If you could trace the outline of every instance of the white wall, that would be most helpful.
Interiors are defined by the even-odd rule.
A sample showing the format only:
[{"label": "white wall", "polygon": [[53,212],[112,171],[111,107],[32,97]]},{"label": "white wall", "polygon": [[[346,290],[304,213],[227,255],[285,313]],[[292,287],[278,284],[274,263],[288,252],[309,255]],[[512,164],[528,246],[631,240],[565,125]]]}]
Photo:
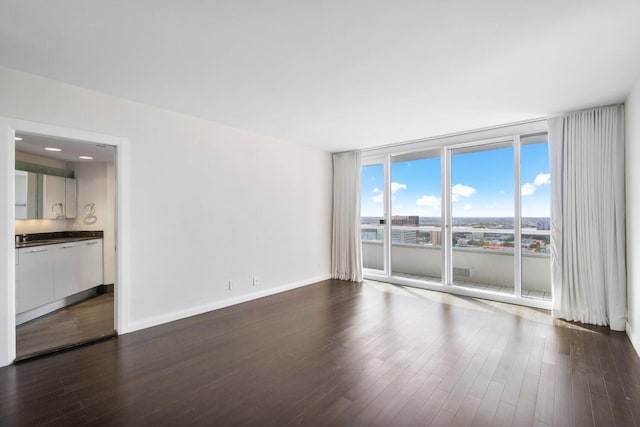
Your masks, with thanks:
[{"label": "white wall", "polygon": [[[319,150],[227,127],[207,121],[173,113],[0,67],[0,115],[129,138],[130,168],[130,293],[129,330],[156,324],[264,293],[308,283],[328,277],[330,270],[331,204],[331,154]],[[0,199],[0,209],[6,209],[7,196]],[[259,276],[259,287],[251,284],[253,275]],[[6,171],[0,171],[0,180],[9,179]],[[235,287],[229,292],[228,281],[232,279]]]},{"label": "white wall", "polygon": [[627,263],[628,321],[626,330],[636,350],[640,355],[640,190],[638,186],[640,179],[640,128],[640,77],[627,99],[625,105],[626,116],[625,121],[626,125],[625,140],[626,181]]}]

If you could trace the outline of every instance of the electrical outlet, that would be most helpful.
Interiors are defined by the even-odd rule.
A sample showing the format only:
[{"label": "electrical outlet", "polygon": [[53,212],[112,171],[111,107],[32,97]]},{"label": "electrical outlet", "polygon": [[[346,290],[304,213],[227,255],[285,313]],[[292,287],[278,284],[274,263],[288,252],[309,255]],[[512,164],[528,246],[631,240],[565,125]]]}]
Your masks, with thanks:
[{"label": "electrical outlet", "polygon": [[232,280],[229,280],[228,283],[228,290],[231,291],[233,286]]},{"label": "electrical outlet", "polygon": [[254,276],[253,279],[253,286],[257,286],[259,285],[259,281],[257,276]]}]

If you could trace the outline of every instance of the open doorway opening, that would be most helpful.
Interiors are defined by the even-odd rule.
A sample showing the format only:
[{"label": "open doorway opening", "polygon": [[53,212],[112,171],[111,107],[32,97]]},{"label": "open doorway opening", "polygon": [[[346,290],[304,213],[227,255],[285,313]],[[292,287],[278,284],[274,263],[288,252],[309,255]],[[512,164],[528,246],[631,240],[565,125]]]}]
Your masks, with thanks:
[{"label": "open doorway opening", "polygon": [[15,186],[16,292],[16,361],[110,337],[115,335],[115,311],[114,284],[116,280],[116,170],[116,147],[109,145],[16,131],[15,154]]}]

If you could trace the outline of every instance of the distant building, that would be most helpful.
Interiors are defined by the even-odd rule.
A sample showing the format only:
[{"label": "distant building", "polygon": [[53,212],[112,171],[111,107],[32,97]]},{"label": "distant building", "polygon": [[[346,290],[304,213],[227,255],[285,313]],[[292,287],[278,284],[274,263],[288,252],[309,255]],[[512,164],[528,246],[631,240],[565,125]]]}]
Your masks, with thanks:
[{"label": "distant building", "polygon": [[432,231],[431,234],[431,244],[434,245],[440,246],[442,243],[442,235],[441,231]]},{"label": "distant building", "polygon": [[539,230],[550,230],[550,222],[548,221],[541,221],[537,222],[537,226],[536,229]]},{"label": "distant building", "polygon": [[[391,234],[392,239],[392,243],[411,244],[419,244],[419,231],[417,228],[419,225],[419,216],[392,216],[391,220],[392,224],[392,230]],[[408,230],[398,229],[393,226],[407,226],[416,227],[416,230]]]}]

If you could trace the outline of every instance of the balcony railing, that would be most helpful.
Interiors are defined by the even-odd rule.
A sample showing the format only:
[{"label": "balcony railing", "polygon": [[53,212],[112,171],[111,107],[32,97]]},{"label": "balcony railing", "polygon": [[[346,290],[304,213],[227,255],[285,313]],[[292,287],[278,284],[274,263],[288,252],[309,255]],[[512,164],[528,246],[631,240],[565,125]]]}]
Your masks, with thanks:
[{"label": "balcony railing", "polygon": [[[512,248],[488,245],[484,248],[471,246],[453,246],[453,285],[510,293],[514,292],[514,252]],[[439,235],[440,227],[393,227],[391,232],[400,230],[418,232],[417,243],[392,242],[391,271],[392,276],[434,282],[441,282],[442,252]],[[522,296],[547,300],[551,300],[550,271],[550,261],[549,254],[544,252],[536,252],[527,248],[522,251],[521,266],[521,282]],[[363,227],[363,264],[365,268],[383,270],[384,266],[384,257],[381,227],[367,225]],[[508,234],[513,235],[513,230],[498,229],[454,228],[452,233],[469,233],[478,238]],[[523,230],[523,234],[529,235],[548,236],[549,231],[539,230]],[[425,237],[424,233],[431,233],[430,239]],[[395,238],[399,239],[403,236],[397,233]],[[424,243],[429,240],[436,243]],[[420,235],[424,236],[420,243]]]}]

